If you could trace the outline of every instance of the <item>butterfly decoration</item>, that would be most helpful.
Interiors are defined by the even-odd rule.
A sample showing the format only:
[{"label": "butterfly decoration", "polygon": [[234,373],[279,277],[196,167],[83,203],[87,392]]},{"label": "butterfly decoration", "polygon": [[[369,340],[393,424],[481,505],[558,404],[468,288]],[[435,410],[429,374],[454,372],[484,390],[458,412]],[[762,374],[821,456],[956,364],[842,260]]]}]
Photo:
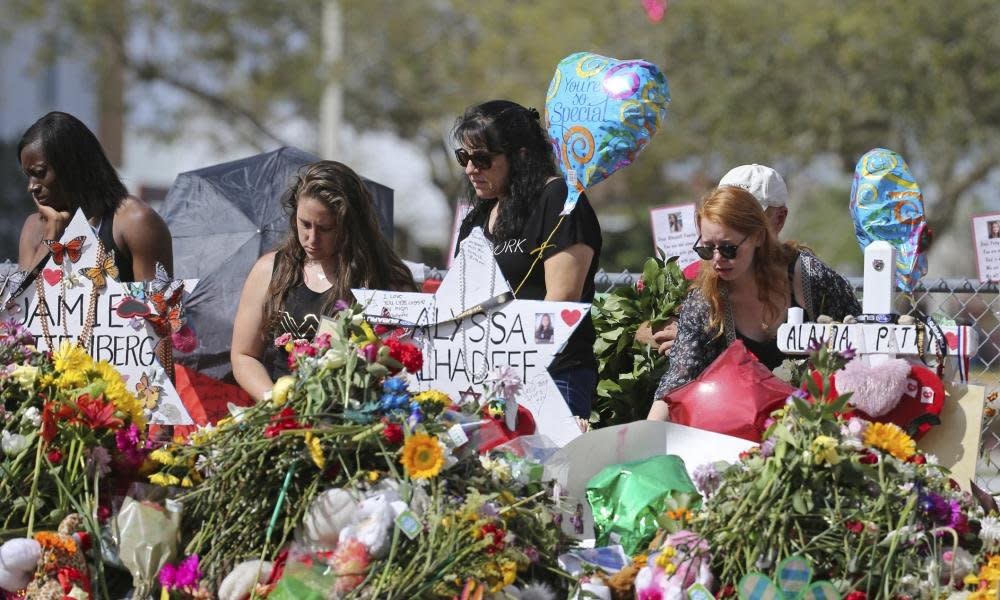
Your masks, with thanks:
[{"label": "butterfly decoration", "polygon": [[136,385],[136,395],[146,410],[152,410],[156,408],[164,387],[155,384],[152,380],[154,379],[150,374],[143,372],[138,383]]},{"label": "butterfly decoration", "polygon": [[184,283],[182,279],[175,280],[170,277],[165,268],[161,263],[157,262],[155,266],[155,273],[154,278],[149,284],[149,290],[148,297],[157,311],[161,313],[167,312],[168,308],[178,305],[181,296],[184,290]]},{"label": "butterfly decoration", "polygon": [[102,289],[106,286],[108,278],[117,279],[119,275],[118,269],[115,263],[114,254],[113,250],[102,256],[98,256],[98,260],[95,266],[78,270],[80,274],[86,277],[93,283],[95,288]]},{"label": "butterfly decoration", "polygon": [[6,306],[9,300],[12,301],[23,292],[23,284],[27,276],[27,271],[13,271],[3,276],[0,285],[0,306]]},{"label": "butterfly decoration", "polygon": [[765,574],[758,572],[750,572],[741,579],[737,588],[739,600],[838,600],[841,596],[834,585],[827,581],[812,582],[813,568],[809,559],[801,556],[791,556],[780,562],[777,568],[777,584]]},{"label": "butterfly decoration", "polygon": [[182,325],[180,306],[173,306],[161,313],[151,313],[143,317],[152,326],[154,331],[158,337],[164,338],[178,331]]},{"label": "butterfly decoration", "polygon": [[84,244],[86,240],[86,236],[77,236],[65,244],[52,240],[43,240],[48,247],[56,264],[62,266],[65,259],[68,258],[70,263],[75,263],[79,261],[82,255]]},{"label": "butterfly decoration", "polygon": [[146,289],[146,282],[121,282],[126,291],[127,296],[136,300],[144,300],[147,298]]}]

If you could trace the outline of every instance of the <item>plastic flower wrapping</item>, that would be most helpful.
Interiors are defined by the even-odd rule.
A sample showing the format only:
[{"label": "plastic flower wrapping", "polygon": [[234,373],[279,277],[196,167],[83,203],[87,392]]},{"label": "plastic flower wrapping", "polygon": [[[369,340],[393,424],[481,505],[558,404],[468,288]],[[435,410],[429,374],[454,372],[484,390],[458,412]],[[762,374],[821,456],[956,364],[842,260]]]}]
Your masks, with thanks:
[{"label": "plastic flower wrapping", "polygon": [[925,220],[922,193],[904,158],[894,151],[882,148],[876,148],[866,153],[860,158],[856,167],[851,191],[850,208],[854,222],[856,234],[862,253],[872,241],[886,241],[896,248],[896,270],[898,287],[905,292],[911,292],[928,269],[926,252],[931,241],[931,232]]},{"label": "plastic flower wrapping", "polygon": [[553,143],[555,155],[568,184],[569,192],[562,214],[569,214],[583,191],[605,179],[618,170],[631,164],[657,131],[666,117],[670,96],[667,80],[657,66],[644,60],[618,60],[587,52],[569,55],[558,64],[546,96],[546,127]]}]

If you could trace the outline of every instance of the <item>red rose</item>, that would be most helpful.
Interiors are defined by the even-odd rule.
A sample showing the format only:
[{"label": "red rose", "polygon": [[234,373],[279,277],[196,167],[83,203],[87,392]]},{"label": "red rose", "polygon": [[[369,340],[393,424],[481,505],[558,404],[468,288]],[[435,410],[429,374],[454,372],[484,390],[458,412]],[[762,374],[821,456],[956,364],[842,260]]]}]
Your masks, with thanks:
[{"label": "red rose", "polygon": [[642,277],[640,277],[637,281],[635,285],[636,290],[641,293],[642,292],[643,292],[646,286]]},{"label": "red rose", "polygon": [[112,512],[110,508],[107,506],[102,505],[97,508],[97,518],[100,523],[106,523],[111,516]]},{"label": "red rose", "polygon": [[909,458],[907,462],[909,462],[920,465],[926,464],[926,459],[924,455],[919,454],[915,454]]},{"label": "red rose", "polygon": [[878,463],[878,456],[871,452],[867,452],[858,460],[862,464],[870,465]]},{"label": "red rose", "polygon": [[861,522],[857,520],[853,520],[845,522],[845,528],[852,533],[859,534],[863,532],[866,526]]},{"label": "red rose", "polygon": [[402,443],[404,439],[404,433],[400,424],[386,421],[384,421],[385,425],[384,429],[382,431],[382,435],[386,442],[392,445],[398,445]]},{"label": "red rose", "polygon": [[47,453],[48,461],[54,464],[58,464],[62,459],[62,455],[60,451],[56,449],[54,449]]},{"label": "red rose", "polygon": [[866,600],[867,598],[866,593],[861,591],[852,591],[845,596],[843,600]]}]

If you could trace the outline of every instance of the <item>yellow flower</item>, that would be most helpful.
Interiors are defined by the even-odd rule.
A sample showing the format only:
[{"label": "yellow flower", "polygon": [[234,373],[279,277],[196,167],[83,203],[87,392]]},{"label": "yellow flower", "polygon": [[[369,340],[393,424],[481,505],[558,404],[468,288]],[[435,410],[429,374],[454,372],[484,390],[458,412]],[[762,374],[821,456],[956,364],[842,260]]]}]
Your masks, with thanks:
[{"label": "yellow flower", "polygon": [[311,432],[306,432],[305,437],[305,442],[311,458],[317,468],[322,469],[325,467],[325,459],[322,446],[320,440]]},{"label": "yellow flower", "polygon": [[105,383],[104,394],[105,398],[114,404],[117,410],[126,416],[140,427],[145,425],[145,414],[143,405],[138,399],[128,388],[119,371],[106,361],[100,361],[94,365],[93,370],[99,379]]},{"label": "yellow flower", "polygon": [[34,365],[17,365],[11,374],[11,376],[17,384],[24,388],[32,388],[39,374],[39,368]]},{"label": "yellow flower", "polygon": [[415,479],[425,479],[435,477],[441,470],[444,463],[443,452],[438,441],[435,437],[421,433],[417,433],[408,437],[403,445],[401,461],[408,477]]},{"label": "yellow flower", "polygon": [[516,582],[517,574],[517,566],[515,562],[507,560],[505,560],[500,563],[500,567],[502,575],[502,584],[501,588],[512,585]]},{"label": "yellow flower", "polygon": [[271,392],[271,399],[274,404],[279,406],[285,403],[288,398],[289,393],[294,385],[296,381],[295,377],[287,375],[279,378],[275,383]]},{"label": "yellow flower", "polygon": [[843,459],[837,451],[838,445],[837,440],[829,436],[820,435],[813,439],[810,449],[813,455],[813,463],[819,465],[836,465]]},{"label": "yellow flower", "polygon": [[883,450],[900,460],[906,460],[913,456],[916,450],[914,440],[897,425],[890,423],[872,423],[865,429],[864,444]]},{"label": "yellow flower", "polygon": [[671,575],[676,571],[676,567],[673,562],[668,562],[667,564],[663,566],[664,572],[669,575]]},{"label": "yellow flower", "polygon": [[168,450],[160,448],[150,453],[150,458],[159,463],[165,466],[169,466],[174,465],[176,460],[172,453]]},{"label": "yellow flower", "polygon": [[173,475],[161,473],[156,473],[149,476],[149,481],[154,484],[165,487],[178,485],[180,483],[180,479]]},{"label": "yellow flower", "polygon": [[433,417],[439,414],[451,404],[451,399],[448,395],[441,391],[432,389],[413,396],[413,401],[417,402],[424,414],[430,417]]},{"label": "yellow flower", "polygon": [[58,350],[52,354],[56,371],[62,373],[72,371],[80,372],[81,373],[91,367],[92,360],[89,354],[79,346],[68,341],[63,341]]},{"label": "yellow flower", "polygon": [[372,470],[367,472],[367,478],[371,483],[377,482],[380,477],[380,474],[376,471]]},{"label": "yellow flower", "polygon": [[672,564],[669,556],[666,555],[666,553],[661,553],[656,557],[655,563],[658,567],[662,568],[666,568],[666,565]]}]

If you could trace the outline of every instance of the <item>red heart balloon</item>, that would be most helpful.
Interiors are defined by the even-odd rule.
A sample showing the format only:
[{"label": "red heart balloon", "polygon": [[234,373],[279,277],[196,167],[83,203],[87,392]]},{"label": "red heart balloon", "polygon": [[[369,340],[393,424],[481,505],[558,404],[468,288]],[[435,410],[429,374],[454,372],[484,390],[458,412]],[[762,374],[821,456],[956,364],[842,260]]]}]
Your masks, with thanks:
[{"label": "red heart balloon", "polygon": [[785,401],[795,388],[778,378],[751,353],[747,351],[742,341],[738,340],[732,344],[707,368],[695,380],[676,389],[668,394],[670,420],[676,423],[759,442],[765,429],[764,423],[773,411],[784,405]]}]

